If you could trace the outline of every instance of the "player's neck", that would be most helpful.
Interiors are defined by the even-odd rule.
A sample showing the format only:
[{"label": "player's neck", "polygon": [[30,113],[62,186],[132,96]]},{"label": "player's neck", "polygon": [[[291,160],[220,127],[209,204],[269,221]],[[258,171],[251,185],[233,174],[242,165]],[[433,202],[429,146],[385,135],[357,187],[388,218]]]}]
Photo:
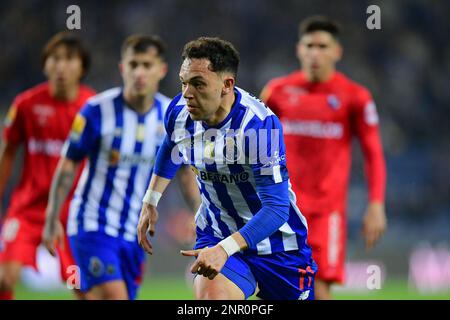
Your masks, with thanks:
[{"label": "player's neck", "polygon": [[224,96],[221,104],[213,116],[209,119],[204,121],[208,126],[214,126],[222,122],[229,114],[234,103],[236,98],[235,95],[234,90],[233,93]]},{"label": "player's neck", "polygon": [[304,69],[303,72],[307,81],[313,83],[323,83],[328,81],[332,78],[335,73],[335,68],[333,68],[331,69],[319,74],[317,74],[308,70]]},{"label": "player's neck", "polygon": [[138,113],[143,114],[147,112],[152,108],[154,100],[154,94],[152,93],[145,96],[139,96],[133,95],[125,89],[124,94],[124,98],[125,102],[127,105]]},{"label": "player's neck", "polygon": [[60,87],[50,82],[49,83],[49,88],[50,96],[58,100],[66,101],[69,102],[74,101],[78,97],[79,85],[80,84],[78,84],[71,86],[62,86]]}]

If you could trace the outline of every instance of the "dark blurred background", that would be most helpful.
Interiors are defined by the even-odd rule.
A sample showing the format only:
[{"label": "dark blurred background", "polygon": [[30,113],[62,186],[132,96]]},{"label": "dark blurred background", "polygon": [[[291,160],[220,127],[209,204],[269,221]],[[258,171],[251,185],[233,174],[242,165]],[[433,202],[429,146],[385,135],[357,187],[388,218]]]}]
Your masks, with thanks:
[{"label": "dark blurred background", "polygon": [[[337,68],[370,89],[375,99],[380,116],[382,136],[388,168],[387,209],[389,223],[388,230],[379,246],[369,253],[364,250],[360,230],[361,221],[367,199],[361,152],[356,141],[349,197],[349,259],[374,259],[382,262],[390,274],[407,277],[410,267],[408,257],[418,245],[450,245],[450,0],[349,1],[249,0],[205,1],[195,0],[113,1],[42,1],[2,0],[0,5],[0,114],[2,118],[16,94],[44,80],[40,64],[40,52],[43,45],[54,33],[66,29],[67,7],[73,3],[81,8],[81,30],[78,31],[92,51],[92,67],[85,81],[98,91],[122,84],[117,68],[121,43],[125,37],[135,32],[159,34],[168,45],[169,74],[161,85],[161,92],[171,97],[177,94],[180,87],[178,78],[181,50],[186,42],[203,35],[222,37],[232,42],[241,53],[241,63],[238,78],[238,85],[257,95],[267,81],[274,77],[284,75],[299,67],[295,54],[298,24],[304,18],[313,14],[326,14],[338,20],[344,28],[342,38],[344,57]],[[188,263],[177,253],[180,245],[186,247],[190,244],[181,238],[183,222],[189,214],[176,186],[172,184],[169,195],[163,199],[159,236],[155,241],[161,252],[151,258],[150,274],[179,272]],[[367,7],[374,4],[381,8],[381,30],[370,30],[366,28]],[[181,224],[180,229],[166,227],[176,225]]]}]

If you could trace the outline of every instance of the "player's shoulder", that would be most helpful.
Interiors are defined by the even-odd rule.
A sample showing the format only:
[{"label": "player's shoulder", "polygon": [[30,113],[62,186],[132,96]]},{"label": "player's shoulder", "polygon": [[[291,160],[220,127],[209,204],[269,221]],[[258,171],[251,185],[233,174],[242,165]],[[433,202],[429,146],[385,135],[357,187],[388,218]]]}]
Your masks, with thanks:
[{"label": "player's shoulder", "polygon": [[82,97],[89,98],[95,96],[97,94],[95,90],[89,86],[84,84],[81,84],[79,90],[81,98]]},{"label": "player's shoulder", "polygon": [[184,123],[189,115],[188,110],[187,112],[186,102],[181,93],[179,93],[171,100],[169,104],[165,113],[164,119],[165,127],[168,132],[174,130],[175,123]]},{"label": "player's shoulder", "polygon": [[85,104],[81,110],[81,114],[86,118],[94,119],[92,121],[99,121],[104,118],[109,118],[115,114],[114,107],[114,100],[119,97],[122,93],[122,88],[118,87],[108,89],[93,96],[88,99]]},{"label": "player's shoulder", "polygon": [[346,91],[350,93],[353,98],[358,99],[365,99],[370,98],[371,94],[368,88],[362,84],[352,79],[348,76],[340,72],[336,72],[336,80],[340,85],[345,87]]},{"label": "player's shoulder", "polygon": [[186,100],[183,98],[182,93],[179,93],[171,100],[167,108],[167,113],[166,113],[170,118],[177,117],[180,113],[180,112],[184,111],[184,113],[187,113]]},{"label": "player's shoulder", "polygon": [[238,94],[238,99],[240,99],[239,104],[246,109],[247,116],[255,116],[262,121],[267,117],[274,114],[259,98],[258,98],[252,94],[236,86],[236,90]]},{"label": "player's shoulder", "polygon": [[49,95],[49,87],[47,82],[43,82],[45,83],[41,83],[23,91],[16,96],[14,100],[14,105],[19,108],[25,108],[35,103],[44,98],[44,97]]},{"label": "player's shoulder", "polygon": [[154,99],[158,101],[161,105],[164,112],[166,111],[172,100],[172,99],[165,95],[159,92],[158,92],[156,93],[155,94]]},{"label": "player's shoulder", "polygon": [[244,90],[240,88],[236,88],[236,89],[240,95],[240,106],[246,109],[243,117],[242,126],[244,130],[265,128],[270,129],[275,127],[279,127],[279,121],[277,117],[270,108],[266,105],[259,99],[253,95]]},{"label": "player's shoulder", "polygon": [[87,104],[91,106],[99,106],[102,104],[111,102],[122,94],[122,88],[118,87],[114,87],[101,92],[93,96],[87,100]]}]

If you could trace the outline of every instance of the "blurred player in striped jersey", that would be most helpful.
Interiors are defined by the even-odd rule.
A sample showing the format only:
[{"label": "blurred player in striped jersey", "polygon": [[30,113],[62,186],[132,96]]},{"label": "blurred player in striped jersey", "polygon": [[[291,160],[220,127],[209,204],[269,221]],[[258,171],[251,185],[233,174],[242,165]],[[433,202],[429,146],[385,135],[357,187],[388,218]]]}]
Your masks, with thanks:
[{"label": "blurred player in striped jersey", "polygon": [[358,137],[364,156],[369,189],[369,204],[363,220],[363,232],[367,247],[371,247],[378,241],[386,226],[384,203],[386,172],[382,147],[379,135],[378,116],[371,94],[367,89],[351,80],[335,69],[335,65],[342,55],[342,48],[339,41],[339,26],[327,17],[310,17],[301,24],[297,54],[302,66],[301,71],[296,71],[287,76],[275,79],[269,82],[262,92],[262,98],[281,120],[284,131],[289,171],[292,175],[293,188],[299,200],[299,206],[307,218],[310,232],[308,242],[313,247],[313,256],[318,265],[316,284],[316,299],[330,299],[330,285],[334,282],[343,283],[344,277],[346,230],[346,201],[351,161],[351,141],[353,136]]},{"label": "blurred player in striped jersey", "polygon": [[138,229],[139,242],[149,254],[153,249],[148,237],[154,234],[158,214],[156,207],[161,196],[182,162],[192,165],[196,174],[202,202],[196,216],[197,238],[194,250],[182,251],[183,255],[197,257],[190,271],[197,274],[194,285],[196,299],[242,299],[250,297],[259,288],[258,296],[264,299],[314,299],[313,285],[316,266],[311,257],[311,248],[306,244],[307,232],[306,222],[296,205],[295,196],[291,189],[287,170],[281,126],[277,117],[261,101],[235,85],[239,59],[238,53],[230,43],[217,38],[200,38],[185,45],[182,57],[183,61],[179,74],[183,91],[172,100],[165,117],[166,138],[158,154],[154,172],[144,199]]},{"label": "blurred player in striped jersey", "polygon": [[[20,279],[22,265],[36,267],[36,256],[37,248],[41,242],[41,237],[45,219],[45,211],[52,177],[58,162],[63,144],[69,132],[73,119],[89,97],[95,94],[93,90],[79,83],[89,68],[89,56],[85,47],[75,35],[67,32],[61,32],[52,37],[43,49],[42,56],[43,69],[48,81],[38,85],[18,95],[12,104],[6,119],[0,159],[0,196],[3,196],[5,186],[12,172],[13,165],[19,145],[24,144],[25,150],[23,171],[18,185],[13,192],[0,237],[0,299],[12,299],[15,285]],[[66,241],[66,247],[58,247],[62,279],[68,279],[67,268],[74,263]],[[67,224],[68,201],[62,208],[62,224]]]},{"label": "blurred player in striped jersey", "polygon": [[124,86],[107,90],[90,99],[77,116],[53,181],[47,212],[45,243],[50,252],[54,252],[54,242],[62,237],[63,230],[57,218],[61,201],[68,192],[78,165],[83,159],[88,158],[88,164],[84,169],[71,204],[67,231],[77,264],[80,268],[81,292],[88,292],[88,298],[99,299],[134,299],[141,281],[144,265],[144,254],[136,240],[136,231],[141,201],[150,179],[155,157],[164,137],[163,117],[169,103],[170,99],[158,92],[159,82],[166,76],[165,45],[157,36],[133,35],[125,40],[121,52],[120,70],[123,80]]}]

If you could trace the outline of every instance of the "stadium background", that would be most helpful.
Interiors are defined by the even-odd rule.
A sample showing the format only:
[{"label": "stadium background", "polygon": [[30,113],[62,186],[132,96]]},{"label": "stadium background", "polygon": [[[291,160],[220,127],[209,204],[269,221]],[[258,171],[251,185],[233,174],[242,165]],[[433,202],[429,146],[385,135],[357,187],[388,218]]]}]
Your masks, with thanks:
[{"label": "stadium background", "polygon": [[[67,6],[77,4],[81,10],[81,30],[77,30],[92,51],[92,67],[85,82],[98,91],[121,84],[117,67],[121,42],[129,34],[139,32],[159,34],[168,44],[169,75],[162,81],[161,92],[173,97],[179,90],[178,72],[182,47],[188,41],[203,35],[223,37],[235,44],[241,55],[238,85],[256,94],[269,79],[288,73],[299,67],[294,51],[299,21],[312,14],[328,14],[343,24],[344,60],[338,64],[338,68],[371,90],[378,106],[388,171],[387,199],[388,229],[380,244],[370,252],[365,251],[360,232],[361,218],[364,212],[367,197],[360,149],[355,142],[348,215],[349,236],[348,259],[349,280],[344,289],[337,290],[337,298],[374,298],[395,299],[450,298],[450,86],[450,43],[448,33],[450,29],[450,2],[443,0],[362,1],[358,0],[324,1],[229,0],[225,1],[177,0],[129,1],[43,1],[5,0],[0,2],[0,118],[4,119],[8,107],[16,94],[44,80],[40,67],[40,50],[51,35],[66,28]],[[156,254],[148,259],[148,269],[140,298],[165,299],[193,298],[189,288],[189,276],[184,275],[189,261],[179,255],[178,249],[191,247],[189,241],[184,240],[189,213],[176,186],[172,184],[160,207],[160,220],[154,242]],[[45,280],[25,272],[23,283],[17,292],[17,297],[25,299],[70,298],[68,293],[55,284],[52,262],[43,258]],[[384,280],[381,290],[366,290],[367,268],[371,263],[380,266]],[[377,4],[381,10],[381,30],[367,30],[367,6]],[[3,207],[7,206],[12,181],[3,200]],[[35,292],[46,289],[46,295]],[[16,178],[20,172],[17,168],[14,173]]]}]

